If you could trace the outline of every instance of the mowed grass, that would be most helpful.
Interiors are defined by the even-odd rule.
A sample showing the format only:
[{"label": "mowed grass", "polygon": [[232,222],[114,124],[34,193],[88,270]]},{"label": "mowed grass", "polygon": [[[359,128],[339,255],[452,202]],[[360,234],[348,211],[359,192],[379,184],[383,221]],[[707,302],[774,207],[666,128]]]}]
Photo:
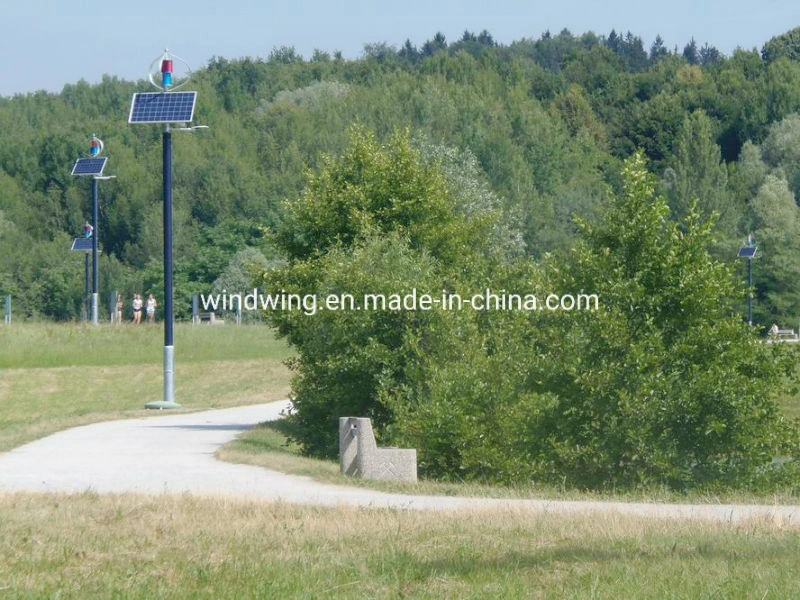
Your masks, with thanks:
[{"label": "mowed grass", "polygon": [[579,598],[640,599],[752,598],[797,599],[800,531],[782,529],[767,521],[734,526],[634,518],[614,515],[570,516],[517,512],[432,512],[311,507],[178,496],[78,496],[6,494],[0,496],[0,595],[4,598],[309,598],[505,598]]},{"label": "mowed grass", "polygon": [[[0,327],[0,369],[15,368],[42,368],[72,366],[100,366],[160,364],[163,358],[164,335],[163,324],[134,326],[129,324],[118,326],[103,324],[96,326],[85,323],[72,324],[54,323],[24,323]],[[256,325],[243,326],[223,325],[219,326],[176,324],[174,331],[176,362],[192,362],[270,358],[280,360],[290,355],[286,344],[276,340],[270,328]]]},{"label": "mowed grass", "polygon": [[[144,409],[144,403],[163,398],[163,328],[158,326],[94,326],[83,324],[15,324],[9,327],[0,327],[0,452],[67,427],[105,420],[152,415]],[[175,394],[184,411],[268,402],[288,397],[290,373],[282,361],[292,354],[284,342],[276,340],[270,328],[259,326],[194,326],[181,324],[175,327]]]},{"label": "mowed grass", "polygon": [[616,490],[590,491],[531,482],[510,486],[482,484],[477,482],[449,482],[421,479],[416,483],[366,480],[342,475],[338,461],[317,459],[303,456],[298,445],[288,439],[284,422],[277,421],[261,424],[247,431],[215,452],[218,459],[230,462],[253,465],[294,475],[310,477],[319,482],[355,486],[402,494],[496,498],[674,503],[683,504],[741,504],[800,505],[800,488],[789,487],[762,493],[757,490],[715,489],[698,489],[679,491],[663,487],[644,487]]}]

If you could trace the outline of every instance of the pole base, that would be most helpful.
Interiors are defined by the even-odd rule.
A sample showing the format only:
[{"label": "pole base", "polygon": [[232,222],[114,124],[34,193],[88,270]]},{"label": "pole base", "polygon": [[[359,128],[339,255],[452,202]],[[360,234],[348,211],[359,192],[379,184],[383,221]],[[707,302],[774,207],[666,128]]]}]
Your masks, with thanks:
[{"label": "pole base", "polygon": [[181,405],[173,401],[167,401],[161,400],[159,401],[155,401],[145,404],[145,409],[155,409],[159,410],[168,409],[181,408]]}]

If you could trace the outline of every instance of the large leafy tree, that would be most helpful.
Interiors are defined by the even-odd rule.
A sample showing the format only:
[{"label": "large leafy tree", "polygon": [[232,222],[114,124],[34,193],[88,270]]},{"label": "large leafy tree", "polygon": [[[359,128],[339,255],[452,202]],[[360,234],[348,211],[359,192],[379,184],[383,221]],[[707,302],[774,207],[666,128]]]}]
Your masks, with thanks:
[{"label": "large leafy tree", "polygon": [[731,299],[742,296],[729,269],[709,254],[712,226],[692,207],[680,222],[670,218],[666,200],[657,194],[640,152],[623,165],[623,190],[608,200],[601,220],[595,224],[582,223],[582,238],[570,255],[546,259],[542,268],[522,264],[495,271],[492,282],[507,289],[551,290],[559,294],[597,293],[601,309],[589,312],[499,312],[480,315],[481,329],[445,361],[432,357],[423,363],[424,382],[406,382],[415,393],[398,394],[389,403],[396,419],[391,428],[396,443],[418,447],[421,470],[440,477],[516,482],[530,479],[591,488],[656,484],[679,488],[701,485],[736,485],[757,480],[767,472],[774,456],[791,448],[789,431],[779,416],[775,398],[789,364],[779,347],[764,345],[732,310]]},{"label": "large leafy tree", "polygon": [[720,148],[715,142],[712,121],[703,111],[696,111],[686,117],[679,133],[670,169],[665,174],[667,194],[672,210],[681,218],[687,216],[694,205],[706,218],[715,213],[723,217],[728,231],[733,229],[739,216],[735,206],[731,204],[727,190],[727,173],[725,165],[721,160]]},{"label": "large leafy tree", "polygon": [[589,486],[657,482],[680,488],[704,482],[728,483],[745,481],[767,467],[780,449],[781,420],[775,400],[785,366],[779,349],[764,345],[733,311],[731,300],[741,296],[729,268],[709,255],[712,227],[693,207],[680,222],[671,220],[665,198],[658,196],[642,155],[638,153],[625,162],[623,192],[611,198],[599,224],[582,226],[584,241],[577,246],[566,268],[555,266],[555,280],[566,290],[590,290],[599,295],[603,307],[598,313],[560,313],[549,329],[552,343],[536,376],[540,383],[535,387],[548,398],[528,420],[534,450],[530,454],[553,476],[559,475],[576,484]]},{"label": "large leafy tree", "polygon": [[775,123],[769,128],[769,132],[761,147],[762,154],[766,163],[773,167],[782,169],[787,182],[794,193],[795,199],[800,201],[800,114],[794,113]]},{"label": "large leafy tree", "polygon": [[762,50],[762,55],[765,61],[771,62],[779,58],[784,57],[794,60],[800,60],[800,27],[797,27],[787,32],[772,38],[765,44]]},{"label": "large leafy tree", "polygon": [[800,310],[800,264],[797,259],[800,254],[800,211],[784,178],[769,173],[749,206],[753,230],[759,249],[754,268],[755,273],[754,280],[756,291],[755,320],[766,328],[774,322],[783,328],[795,328]]},{"label": "large leafy tree", "polygon": [[[407,381],[418,381],[422,357],[442,355],[458,345],[457,314],[444,315],[422,310],[360,310],[364,294],[411,294],[415,288],[421,293],[440,294],[442,289],[457,290],[466,281],[479,277],[493,259],[494,210],[482,184],[464,181],[463,174],[441,165],[456,156],[428,151],[433,160],[424,161],[412,144],[408,131],[397,131],[382,145],[370,131],[355,127],[346,151],[340,156],[326,158],[318,172],[309,174],[306,190],[299,199],[286,203],[286,218],[275,234],[276,243],[289,262],[285,267],[265,272],[263,282],[266,292],[285,292],[304,296],[307,300],[306,310],[269,310],[267,317],[298,351],[293,384],[294,411],[289,418],[295,436],[309,454],[331,456],[337,451],[337,418],[354,415],[371,417],[379,434],[392,419],[392,409],[382,398],[399,390]],[[355,309],[325,310],[322,302],[331,294],[351,294],[357,303]],[[312,296],[320,304],[313,308]]]}]

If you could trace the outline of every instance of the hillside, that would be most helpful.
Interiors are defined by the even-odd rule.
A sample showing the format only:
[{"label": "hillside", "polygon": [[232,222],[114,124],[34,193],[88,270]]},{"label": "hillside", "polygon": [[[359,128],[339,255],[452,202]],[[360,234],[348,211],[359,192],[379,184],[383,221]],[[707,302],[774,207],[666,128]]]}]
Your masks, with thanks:
[{"label": "hillside", "polygon": [[[800,235],[796,201],[800,196],[800,67],[796,29],[766,42],[762,52],[739,50],[729,57],[692,41],[681,51],[667,49],[659,39],[647,50],[635,34],[574,35],[566,31],[498,46],[487,31],[449,43],[438,34],[420,48],[367,45],[361,60],[347,60],[320,51],[305,60],[289,48],[275,49],[267,59],[215,59],[194,75],[199,98],[195,121],[210,130],[174,137],[175,258],[176,314],[185,318],[192,292],[210,292],[216,280],[236,267],[236,254],[250,247],[268,259],[279,258],[267,232],[283,218],[282,200],[299,197],[305,185],[305,170],[319,166],[321,153],[340,154],[346,146],[349,127],[358,122],[384,140],[397,129],[408,128],[417,145],[454,150],[477,159],[477,183],[487,186],[521,234],[525,252],[535,259],[547,252],[570,247],[575,234],[573,214],[591,219],[610,189],[618,189],[621,161],[642,148],[676,218],[685,215],[695,198],[702,213],[718,212],[714,251],[721,260],[734,262],[738,246],[752,232],[764,256],[756,267],[756,322],[767,327],[773,322],[794,327],[800,314]],[[132,92],[147,90],[145,82],[127,82],[108,76],[98,86],[79,81],[56,94],[39,93],[0,99],[0,294],[12,294],[17,318],[79,319],[83,297],[83,260],[67,249],[90,214],[88,181],[69,176],[74,159],[85,154],[92,132],[103,138],[113,180],[100,185],[101,294],[159,291],[161,284],[161,143],[159,126],[128,126],[126,120]]]}]

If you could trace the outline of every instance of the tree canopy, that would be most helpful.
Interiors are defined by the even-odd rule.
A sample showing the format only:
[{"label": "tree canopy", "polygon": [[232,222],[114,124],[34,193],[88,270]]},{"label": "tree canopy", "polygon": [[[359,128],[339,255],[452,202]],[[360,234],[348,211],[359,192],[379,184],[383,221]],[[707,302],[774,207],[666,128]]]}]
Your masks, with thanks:
[{"label": "tree canopy", "polygon": [[[413,137],[471,154],[505,213],[518,221],[526,253],[536,258],[573,244],[576,233],[572,215],[591,218],[608,186],[619,187],[619,162],[643,148],[654,172],[675,188],[664,191],[678,215],[696,197],[701,209],[721,212],[720,233],[731,247],[751,232],[748,204],[756,196],[737,187],[740,152],[747,142],[761,149],[767,168],[783,174],[796,197],[798,183],[788,140],[800,105],[800,65],[792,48],[796,29],[767,42],[762,53],[737,50],[729,58],[693,39],[684,52],[672,51],[660,37],[646,53],[641,38],[631,32],[573,34],[567,30],[501,45],[486,30],[448,40],[439,32],[418,48],[409,42],[399,49],[385,44],[369,44],[359,60],[344,60],[340,53],[318,50],[308,60],[289,47],[276,48],[265,58],[213,59],[194,76],[199,98],[196,121],[211,128],[195,136],[176,135],[174,154],[176,305],[178,317],[187,316],[190,294],[210,288],[242,248],[251,247],[271,260],[275,245],[261,233],[285,219],[283,201],[303,192],[305,168],[319,166],[320,153],[340,153],[346,148],[348,127],[358,121],[382,141],[395,130],[409,128]],[[106,76],[100,84],[72,83],[56,95],[42,92],[0,99],[0,206],[4,224],[0,241],[0,292],[13,294],[19,317],[77,318],[82,308],[80,258],[65,251],[89,213],[87,182],[69,175],[71,164],[86,151],[88,135],[95,132],[104,140],[114,181],[102,183],[99,234],[102,247],[101,290],[156,291],[160,281],[160,137],[157,128],[124,124],[131,95],[145,85]],[[764,314],[764,321],[792,322],[798,317],[779,308],[797,305],[794,288],[770,290],[786,297]],[[688,167],[702,164],[702,175]],[[731,250],[720,240],[720,253]]]}]

